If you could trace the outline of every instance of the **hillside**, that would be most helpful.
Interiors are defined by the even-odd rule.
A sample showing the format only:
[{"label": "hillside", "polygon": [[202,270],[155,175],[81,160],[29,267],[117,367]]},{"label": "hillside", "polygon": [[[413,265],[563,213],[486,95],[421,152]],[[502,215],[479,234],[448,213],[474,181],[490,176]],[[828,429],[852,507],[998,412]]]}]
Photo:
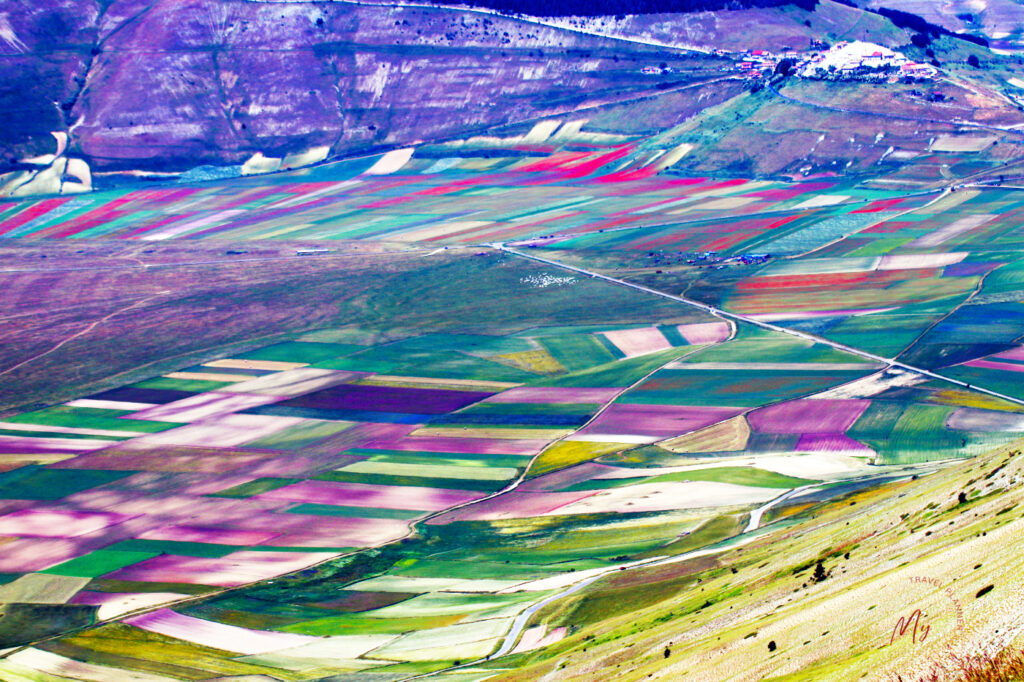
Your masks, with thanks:
[{"label": "hillside", "polygon": [[91,0],[68,0],[55,7],[24,4],[4,13],[0,60],[7,77],[0,89],[0,112],[14,123],[0,131],[0,172],[26,167],[21,160],[56,152],[53,134],[66,139],[67,154],[84,160],[94,174],[109,171],[180,171],[203,165],[239,165],[258,152],[270,157],[310,153],[313,160],[441,138],[556,113],[617,97],[657,93],[658,80],[635,78],[642,64],[666,62],[677,73],[676,82],[705,78],[721,69],[721,60],[563,30],[531,21],[446,9],[358,6],[348,4],[125,0],[97,4]]},{"label": "hillside", "polygon": [[937,3],[926,0],[870,0],[857,4],[874,9],[889,8],[911,13],[953,32],[984,35],[994,47],[1002,49],[1019,49],[1022,39],[1021,27],[1024,20],[1024,7],[1012,0],[987,0],[984,4],[967,0],[955,0],[951,2]]},{"label": "hillside", "polygon": [[[1018,443],[972,461],[943,468],[935,474],[901,481],[820,504],[794,504],[776,514],[781,526],[743,544],[725,545],[710,557],[652,569],[639,569],[601,581],[541,612],[531,622],[549,627],[568,626],[571,634],[552,648],[506,661],[505,667],[521,668],[491,679],[512,680],[542,679],[589,680],[601,671],[614,670],[617,679],[772,680],[945,680],[1018,679],[1024,668],[1024,652],[1008,646],[1022,634],[1019,562],[1005,551],[1024,529],[1022,479],[1024,463]],[[650,603],[654,605],[623,610],[624,605]]]},{"label": "hillside", "polygon": [[608,16],[624,14],[637,15],[664,13],[682,13],[736,10],[793,5],[812,10],[819,0],[570,0],[554,4],[532,0],[470,0],[453,4],[492,9],[502,12],[523,14],[541,17],[554,16]]},{"label": "hillside", "polygon": [[[683,3],[687,12],[667,12],[606,16],[514,17],[465,9],[299,2],[127,0],[64,0],[54,6],[20,5],[1,15],[0,62],[8,76],[0,87],[0,111],[10,122],[0,133],[0,184],[5,194],[22,195],[84,192],[134,179],[212,178],[304,166],[332,158],[364,155],[412,144],[443,141],[531,124],[545,117],[644,105],[653,98],[676,111],[671,126],[703,113],[699,126],[715,118],[724,98],[735,98],[733,109],[742,117],[747,107],[737,95],[745,88],[756,89],[740,69],[744,50],[804,51],[839,40],[865,40],[905,51],[915,60],[933,59],[910,41],[915,30],[899,28],[884,16],[828,0],[815,3],[728,3],[728,8],[712,11],[702,3]],[[1000,90],[1017,70],[1014,60],[947,36],[927,47],[951,74]],[[800,166],[794,157],[752,165],[730,148],[707,157],[699,172],[787,173]],[[902,108],[899,116],[951,119],[949,106],[1000,109],[1015,103],[999,95],[951,94],[925,114]],[[603,115],[600,131],[620,135],[649,117]],[[784,119],[811,117],[797,126],[816,129],[817,114],[783,103],[779,108]],[[831,172],[846,173],[849,149],[821,164]],[[962,69],[972,55],[984,68]],[[773,138],[758,136],[757,145],[774,146]],[[933,135],[917,130],[914,134],[923,142]],[[36,183],[27,181],[49,164]],[[1016,122],[1001,112],[989,116]]]}]

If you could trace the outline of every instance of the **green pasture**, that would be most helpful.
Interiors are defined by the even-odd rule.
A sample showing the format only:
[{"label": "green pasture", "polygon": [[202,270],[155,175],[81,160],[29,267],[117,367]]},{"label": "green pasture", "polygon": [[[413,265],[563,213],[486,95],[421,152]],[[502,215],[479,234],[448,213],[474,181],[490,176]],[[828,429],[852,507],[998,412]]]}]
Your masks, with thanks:
[{"label": "green pasture", "polygon": [[458,411],[462,415],[580,415],[590,415],[600,409],[601,405],[594,403],[512,403],[480,402]]},{"label": "green pasture", "polygon": [[272,676],[276,679],[280,673],[278,669],[241,662],[225,656],[222,650],[207,647],[122,624],[116,623],[80,632],[62,640],[60,650],[69,653],[76,653],[90,661],[100,664],[113,663],[121,667],[177,679],[197,680],[229,676]]},{"label": "green pasture", "polygon": [[623,479],[593,479],[572,485],[562,490],[567,491],[579,491],[608,489],[643,483],[653,483],[691,481],[707,481],[757,487],[789,489],[815,482],[807,479],[788,476],[753,467],[716,467],[714,468],[693,469],[650,477],[643,477]]},{"label": "green pasture", "polygon": [[540,579],[561,571],[550,566],[537,564],[533,565],[507,562],[498,554],[483,553],[471,558],[473,549],[469,547],[458,553],[462,555],[449,558],[441,557],[429,557],[417,560],[394,571],[389,574],[412,577],[466,579],[520,580],[524,581]]},{"label": "green pasture", "polygon": [[[176,390],[200,393],[216,390],[234,385],[234,382],[225,382],[205,380],[183,379],[164,377],[158,377],[134,383],[131,387],[164,390]],[[215,368],[209,368],[212,373]]]},{"label": "green pasture", "polygon": [[372,612],[374,618],[417,618],[463,614],[472,614],[472,620],[496,616],[501,612],[525,602],[535,600],[539,593],[514,593],[510,594],[433,592],[420,595],[393,605],[378,609]]},{"label": "green pasture", "polygon": [[850,251],[848,255],[852,257],[871,257],[885,255],[894,251],[912,241],[912,237],[883,237],[871,239],[863,239],[863,245],[854,250]]},{"label": "green pasture", "polygon": [[91,552],[62,563],[43,571],[43,573],[70,576],[95,578],[159,555],[157,551],[129,551],[105,549]]},{"label": "green pasture", "polygon": [[360,299],[360,305],[345,306],[351,314],[346,323],[371,330],[402,329],[409,333],[446,332],[489,335],[510,334],[531,330],[526,336],[536,336],[536,330],[556,325],[563,327],[648,324],[653,320],[664,321],[701,319],[679,304],[590,278],[579,279],[571,285],[537,288],[523,282],[530,277],[548,274],[562,276],[561,271],[513,256],[481,250],[471,255],[437,256],[428,267],[401,273],[383,273],[376,282],[372,293]]},{"label": "green pasture", "polygon": [[344,356],[364,349],[363,346],[349,344],[290,341],[272,345],[246,352],[236,356],[240,359],[287,362],[313,364],[327,360]]},{"label": "green pasture", "polygon": [[354,448],[344,452],[343,454],[368,457],[374,460],[415,464],[440,464],[473,467],[522,467],[529,463],[531,456],[527,455],[510,455],[433,452],[424,452],[364,449]]},{"label": "green pasture", "polygon": [[434,478],[439,480],[452,479],[468,481],[506,481],[516,476],[518,469],[511,467],[482,467],[434,463],[430,464],[399,462],[380,460],[362,460],[335,470],[344,473],[354,473],[375,476]]},{"label": "green pasture", "polygon": [[98,440],[121,441],[135,437],[133,436],[95,435],[72,433],[63,433],[58,431],[48,430],[42,428],[29,431],[25,430],[7,429],[0,428],[0,436],[7,436],[27,438],[55,438],[73,440]]},{"label": "green pasture", "polygon": [[110,471],[104,470],[44,468],[34,465],[30,465],[0,474],[0,499],[43,500],[57,500],[76,493],[119,480],[137,473],[133,471]]},{"label": "green pasture", "polygon": [[288,509],[287,513],[306,515],[352,518],[364,518],[410,520],[429,513],[425,511],[363,507],[356,507],[309,503],[304,503]]},{"label": "green pasture", "polygon": [[1019,398],[1024,399],[1024,373],[1018,372],[1004,371],[973,367],[961,365],[938,370],[938,373],[976,386],[980,386],[999,393]]},{"label": "green pasture", "polygon": [[511,382],[523,382],[536,378],[535,374],[483,358],[452,350],[412,350],[390,345],[379,346],[344,357],[316,363],[315,367],[354,371],[367,371],[405,376],[428,376],[445,379],[464,379]]},{"label": "green pasture", "polygon": [[829,346],[798,338],[779,332],[772,331],[746,324],[741,324],[736,338],[706,348],[697,353],[686,358],[682,362],[691,363],[723,362],[734,363],[838,363],[861,362],[862,358],[835,349]]},{"label": "green pasture", "polygon": [[204,595],[219,591],[218,587],[188,583],[136,581],[116,580],[101,577],[94,578],[85,586],[84,590],[109,593],[175,593],[193,596]]},{"label": "green pasture", "polygon": [[[143,433],[155,433],[182,425],[177,423],[134,419],[121,419],[127,412],[119,410],[77,407],[60,405],[5,418],[4,421],[21,424],[107,430],[127,431]],[[53,437],[74,437],[69,434],[58,436],[55,433]],[[86,436],[93,438],[107,438],[104,436]]]},{"label": "green pasture", "polygon": [[642,384],[619,398],[619,403],[641,405],[676,405],[753,407],[799,397],[845,383],[865,375],[871,371],[841,371],[833,370],[800,374],[786,370],[687,370],[661,369]]},{"label": "green pasture", "polygon": [[906,409],[906,404],[894,401],[874,399],[858,420],[846,431],[848,436],[857,440],[864,440],[885,441],[890,435]]},{"label": "green pasture", "polygon": [[124,540],[108,547],[105,551],[113,551],[119,554],[164,554],[180,556],[211,558],[220,558],[244,548],[239,546],[200,542],[136,539]]},{"label": "green pasture", "polygon": [[663,365],[676,359],[695,348],[674,348],[634,358],[608,363],[562,376],[533,382],[532,385],[542,386],[589,387],[627,387]]},{"label": "green pasture", "polygon": [[440,627],[453,624],[465,618],[465,614],[424,616],[403,618],[380,618],[371,614],[347,614],[326,617],[294,624],[279,628],[284,632],[316,636],[360,635],[381,634],[402,634]]},{"label": "green pasture", "polygon": [[240,498],[247,498],[296,483],[302,479],[286,478],[270,478],[260,478],[240,484],[216,493],[211,493],[210,496],[217,497]]},{"label": "green pasture", "polygon": [[537,341],[561,364],[571,372],[582,370],[611,362],[621,357],[621,351],[617,355],[608,349],[606,345],[600,341],[598,335],[586,334],[578,334],[562,336],[547,336],[538,338]]},{"label": "green pasture", "polygon": [[482,355],[502,354],[529,351],[534,349],[527,339],[514,336],[448,333],[447,334],[431,333],[402,340],[387,345],[390,349],[400,352],[421,352],[452,351]]}]

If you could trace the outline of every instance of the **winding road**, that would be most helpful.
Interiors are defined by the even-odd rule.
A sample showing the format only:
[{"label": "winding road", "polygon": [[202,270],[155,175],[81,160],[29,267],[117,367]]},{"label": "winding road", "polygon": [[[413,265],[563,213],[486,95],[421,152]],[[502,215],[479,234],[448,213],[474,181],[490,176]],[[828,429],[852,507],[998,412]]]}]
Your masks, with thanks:
[{"label": "winding road", "polygon": [[545,606],[577,592],[607,575],[624,570],[645,567],[649,567],[680,562],[720,553],[754,539],[737,542],[736,537],[758,530],[765,512],[783,502],[819,485],[813,484],[791,490],[773,499],[751,512],[750,520],[740,534],[730,539],[722,546],[704,548],[669,557],[661,557],[633,563],[612,566],[597,575],[591,576],[554,595],[548,597],[533,605],[521,613],[514,621],[500,648],[484,660],[491,660],[504,656],[512,650],[517,642],[522,631],[533,615]]},{"label": "winding road", "polygon": [[[500,658],[513,651],[527,625],[536,613],[547,606],[582,590],[588,586],[607,576],[621,571],[639,568],[647,568],[696,559],[721,553],[752,542],[759,536],[753,534],[762,527],[763,515],[775,506],[821,485],[816,483],[789,490],[751,512],[749,521],[740,533],[715,545],[672,556],[655,558],[611,566],[533,604],[518,615],[496,651],[486,657],[440,670],[403,678],[402,682],[429,678],[441,673],[474,667],[486,662]],[[902,472],[907,477],[936,469],[937,462],[902,467]],[[847,479],[851,482],[862,482],[892,477],[892,471]]]}]

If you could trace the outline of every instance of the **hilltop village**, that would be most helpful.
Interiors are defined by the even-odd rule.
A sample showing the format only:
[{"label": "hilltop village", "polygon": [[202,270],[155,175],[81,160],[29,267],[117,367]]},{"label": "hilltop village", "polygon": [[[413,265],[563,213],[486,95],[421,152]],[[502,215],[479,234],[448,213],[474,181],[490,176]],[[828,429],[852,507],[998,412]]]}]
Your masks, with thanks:
[{"label": "hilltop village", "polygon": [[903,54],[876,44],[860,41],[843,41],[832,46],[819,42],[814,46],[820,49],[809,53],[792,51],[773,53],[763,50],[752,50],[741,54],[742,60],[735,68],[754,80],[769,77],[776,73],[794,74],[802,78],[822,80],[837,80],[886,81],[892,79],[920,81],[933,79],[939,71],[931,65],[911,61]]}]

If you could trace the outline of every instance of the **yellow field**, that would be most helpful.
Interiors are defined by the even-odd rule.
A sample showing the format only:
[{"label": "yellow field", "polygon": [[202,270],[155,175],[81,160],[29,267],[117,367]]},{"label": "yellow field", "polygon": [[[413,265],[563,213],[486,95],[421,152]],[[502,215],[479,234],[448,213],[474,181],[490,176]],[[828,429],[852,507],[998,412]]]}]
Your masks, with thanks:
[{"label": "yellow field", "polygon": [[547,350],[539,349],[492,356],[488,359],[513,367],[537,374],[554,374],[566,371],[563,365],[556,360]]},{"label": "yellow field", "polygon": [[1024,412],[1024,407],[995,397],[957,389],[947,389],[933,392],[931,398],[932,402],[947,405],[1013,412]]},{"label": "yellow field", "polygon": [[599,456],[626,449],[633,446],[623,443],[594,442],[586,441],[563,441],[553,445],[546,450],[536,459],[528,472],[529,477],[560,469],[591,460]]}]

